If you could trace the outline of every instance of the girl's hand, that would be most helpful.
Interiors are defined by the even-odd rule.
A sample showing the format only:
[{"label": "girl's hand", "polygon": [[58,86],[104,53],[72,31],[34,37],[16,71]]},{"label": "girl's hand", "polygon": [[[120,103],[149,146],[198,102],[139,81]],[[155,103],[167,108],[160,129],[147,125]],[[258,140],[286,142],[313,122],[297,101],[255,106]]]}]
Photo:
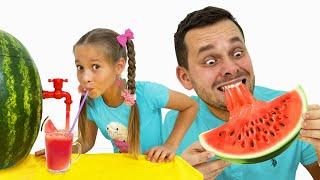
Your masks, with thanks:
[{"label": "girl's hand", "polygon": [[152,162],[159,162],[157,163],[164,162],[168,162],[172,161],[175,156],[175,148],[173,148],[168,145],[164,144],[165,145],[155,147],[151,149],[145,153],[147,156],[147,160],[151,161]]},{"label": "girl's hand", "polygon": [[82,94],[85,94],[86,90],[83,86],[79,85],[78,88],[78,92]]}]

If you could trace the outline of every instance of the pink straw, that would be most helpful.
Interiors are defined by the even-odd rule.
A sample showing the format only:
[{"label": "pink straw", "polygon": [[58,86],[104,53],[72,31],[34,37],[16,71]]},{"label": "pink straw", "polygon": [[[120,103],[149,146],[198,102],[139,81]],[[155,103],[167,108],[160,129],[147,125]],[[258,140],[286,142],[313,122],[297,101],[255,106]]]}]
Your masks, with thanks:
[{"label": "pink straw", "polygon": [[82,101],[81,101],[79,109],[73,123],[71,128],[70,131],[71,133],[77,121],[81,111],[83,107],[85,101],[88,95],[89,91],[86,91],[85,95],[83,97]]}]

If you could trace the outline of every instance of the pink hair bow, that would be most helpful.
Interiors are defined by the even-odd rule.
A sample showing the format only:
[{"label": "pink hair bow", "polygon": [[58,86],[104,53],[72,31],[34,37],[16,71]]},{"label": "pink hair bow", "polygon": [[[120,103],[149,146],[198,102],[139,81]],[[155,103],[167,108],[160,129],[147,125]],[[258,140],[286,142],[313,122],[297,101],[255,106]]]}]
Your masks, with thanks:
[{"label": "pink hair bow", "polygon": [[128,40],[130,40],[134,38],[133,33],[130,29],[126,29],[128,30],[125,30],[125,33],[117,36],[117,40],[121,46],[121,47],[125,47]]},{"label": "pink hair bow", "polygon": [[125,98],[124,99],[125,104],[129,105],[130,106],[134,105],[135,104],[135,100],[136,100],[135,94],[131,94],[130,90],[126,89],[122,92],[121,91],[121,96]]}]

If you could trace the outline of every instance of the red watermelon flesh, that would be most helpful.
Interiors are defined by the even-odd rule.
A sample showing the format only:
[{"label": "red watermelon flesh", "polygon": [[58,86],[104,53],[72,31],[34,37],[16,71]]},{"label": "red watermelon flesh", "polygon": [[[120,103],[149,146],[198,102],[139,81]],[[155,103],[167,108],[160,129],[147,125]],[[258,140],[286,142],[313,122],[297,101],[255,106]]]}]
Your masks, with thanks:
[{"label": "red watermelon flesh", "polygon": [[46,121],[48,122],[45,123],[45,128],[44,129],[45,133],[49,133],[58,131],[56,127],[54,125],[50,119]]},{"label": "red watermelon flesh", "polygon": [[307,102],[303,91],[301,87],[296,88],[296,89],[268,102],[258,101],[252,95],[246,88],[244,84],[240,83],[232,87],[226,88],[225,93],[227,108],[230,113],[229,121],[220,127],[210,130],[199,135],[200,142],[205,149],[214,153],[221,158],[236,163],[254,163],[264,161],[272,158],[279,154],[287,148],[295,138],[299,132],[303,120],[301,116],[307,110]]}]

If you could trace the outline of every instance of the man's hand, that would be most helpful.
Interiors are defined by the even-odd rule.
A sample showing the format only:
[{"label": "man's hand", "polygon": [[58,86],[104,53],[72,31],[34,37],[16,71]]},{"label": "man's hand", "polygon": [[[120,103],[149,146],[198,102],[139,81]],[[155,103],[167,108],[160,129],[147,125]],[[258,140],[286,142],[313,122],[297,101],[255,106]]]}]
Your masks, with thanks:
[{"label": "man's hand", "polygon": [[199,142],[196,142],[193,144],[184,151],[181,155],[186,161],[203,174],[205,180],[208,179],[212,180],[213,179],[220,175],[224,168],[230,165],[230,163],[220,160],[210,161],[209,160],[215,155],[207,151],[201,146]]},{"label": "man's hand", "polygon": [[181,155],[183,159],[184,159],[190,164],[193,166],[207,161],[214,156],[214,154],[209,152],[204,149],[198,141],[194,143],[186,149],[185,149]]},{"label": "man's hand", "polygon": [[309,105],[308,107],[308,111],[303,115],[304,121],[302,125],[302,129],[300,132],[301,136],[300,138],[305,141],[313,145],[316,150],[318,157],[319,160],[320,158],[320,105]]}]

